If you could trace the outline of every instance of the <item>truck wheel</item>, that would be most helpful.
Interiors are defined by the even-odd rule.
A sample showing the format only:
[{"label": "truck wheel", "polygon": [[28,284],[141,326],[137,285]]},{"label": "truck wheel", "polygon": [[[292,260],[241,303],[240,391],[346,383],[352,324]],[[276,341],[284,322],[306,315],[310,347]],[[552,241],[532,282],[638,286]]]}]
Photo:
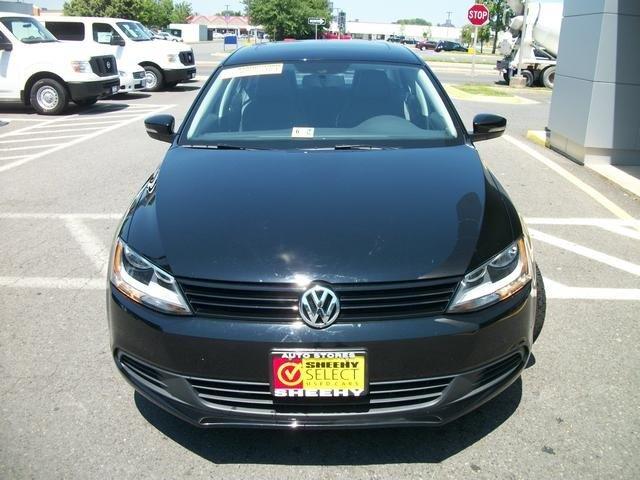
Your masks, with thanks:
[{"label": "truck wheel", "polygon": [[532,87],[534,83],[534,77],[533,73],[529,70],[524,70],[523,68],[522,75],[525,77],[526,81],[526,86],[528,87]]},{"label": "truck wheel", "polygon": [[163,88],[164,84],[164,78],[162,72],[157,68],[153,66],[144,66],[146,82],[146,91],[158,91]]},{"label": "truck wheel", "polygon": [[542,83],[546,88],[553,89],[554,85],[555,77],[555,67],[551,66],[553,67],[547,67],[542,73]]},{"label": "truck wheel", "polygon": [[541,333],[544,323],[546,315],[546,294],[542,275],[536,263],[535,270],[537,286],[536,309],[536,314],[533,333],[533,342],[535,342]]},{"label": "truck wheel", "polygon": [[48,78],[37,80],[30,90],[30,104],[39,114],[46,115],[56,115],[61,113],[67,107],[69,100],[66,89],[61,83],[56,80]]},{"label": "truck wheel", "polygon": [[74,103],[80,106],[90,106],[94,104],[98,101],[98,97],[90,97],[92,98],[88,98],[77,100],[75,100]]}]

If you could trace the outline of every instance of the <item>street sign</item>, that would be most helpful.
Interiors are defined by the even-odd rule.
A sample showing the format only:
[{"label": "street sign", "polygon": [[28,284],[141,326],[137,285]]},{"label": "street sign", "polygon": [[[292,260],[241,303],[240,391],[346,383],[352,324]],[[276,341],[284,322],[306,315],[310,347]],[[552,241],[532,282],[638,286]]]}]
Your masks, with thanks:
[{"label": "street sign", "polygon": [[325,19],[321,18],[309,18],[307,22],[311,25],[321,26],[325,24]]},{"label": "street sign", "polygon": [[489,10],[485,5],[481,4],[475,4],[469,8],[468,13],[468,19],[470,23],[474,26],[483,26],[489,22]]}]

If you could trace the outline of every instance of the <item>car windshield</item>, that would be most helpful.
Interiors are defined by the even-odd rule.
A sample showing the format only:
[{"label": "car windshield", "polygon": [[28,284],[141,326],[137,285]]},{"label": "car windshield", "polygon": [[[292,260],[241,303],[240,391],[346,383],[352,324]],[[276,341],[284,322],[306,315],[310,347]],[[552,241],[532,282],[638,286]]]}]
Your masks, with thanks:
[{"label": "car windshield", "polygon": [[1,21],[6,28],[9,29],[16,38],[24,43],[33,43],[56,42],[57,40],[43,25],[36,20],[28,17],[4,17]]},{"label": "car windshield", "polygon": [[448,109],[426,70],[423,66],[385,63],[301,61],[228,67],[220,71],[199,102],[181,137],[181,144],[217,145],[271,148],[317,148],[441,146],[460,143],[461,137]]},{"label": "car windshield", "polygon": [[120,28],[125,34],[128,38],[134,41],[148,41],[152,39],[143,28],[139,23],[129,21],[131,22],[117,22],[117,24]]}]

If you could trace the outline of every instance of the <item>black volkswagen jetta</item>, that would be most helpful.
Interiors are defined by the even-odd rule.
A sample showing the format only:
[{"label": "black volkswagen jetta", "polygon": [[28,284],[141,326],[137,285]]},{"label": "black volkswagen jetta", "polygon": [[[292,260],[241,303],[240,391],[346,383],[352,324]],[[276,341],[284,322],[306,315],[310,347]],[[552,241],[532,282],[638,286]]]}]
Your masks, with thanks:
[{"label": "black volkswagen jetta", "polygon": [[502,391],[519,376],[529,356],[532,343],[542,325],[541,288],[525,226],[502,187],[482,163],[472,142],[498,137],[507,121],[494,115],[477,115],[472,133],[467,133],[445,91],[422,60],[406,48],[385,43],[307,41],[242,48],[228,57],[205,84],[177,133],[170,115],[150,117],[145,123],[149,136],[172,143],[162,163],[139,192],[119,228],[111,257],[108,305],[112,350],[118,369],[143,396],[177,416],[198,426],[310,427],[317,428],[442,424],[470,411]]}]

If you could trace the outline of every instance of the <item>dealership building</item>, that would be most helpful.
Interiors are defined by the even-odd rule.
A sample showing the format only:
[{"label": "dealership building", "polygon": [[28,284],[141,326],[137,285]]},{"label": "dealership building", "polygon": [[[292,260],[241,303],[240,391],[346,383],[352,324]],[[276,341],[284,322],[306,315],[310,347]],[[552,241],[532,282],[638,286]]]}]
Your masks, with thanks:
[{"label": "dealership building", "polygon": [[[392,36],[396,36],[401,35],[410,38],[422,39],[427,38],[431,40],[451,40],[456,41],[460,40],[461,33],[461,29],[453,26],[437,26],[409,25],[393,23],[384,23],[357,21],[348,21],[346,25],[346,32],[356,39],[375,40],[385,40]],[[331,29],[337,32],[337,24],[332,24]]]}]

